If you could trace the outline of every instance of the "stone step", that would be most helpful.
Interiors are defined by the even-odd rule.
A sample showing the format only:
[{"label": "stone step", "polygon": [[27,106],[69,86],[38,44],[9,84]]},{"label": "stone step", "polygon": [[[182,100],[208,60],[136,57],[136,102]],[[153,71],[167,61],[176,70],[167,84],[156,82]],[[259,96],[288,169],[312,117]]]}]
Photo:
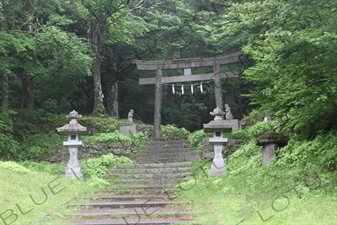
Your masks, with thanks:
[{"label": "stone step", "polygon": [[119,185],[112,190],[102,191],[98,193],[90,199],[90,203],[76,204],[68,205],[68,209],[72,209],[66,216],[66,221],[72,224],[91,225],[124,225],[128,224],[147,225],[161,225],[187,222],[191,217],[190,211],[183,202],[174,202],[179,200],[179,189],[177,186],[180,182],[189,180],[192,176],[193,165],[192,161],[200,158],[200,153],[190,151],[188,141],[184,140],[157,141],[144,143],[143,149],[134,154],[134,159],[141,163],[129,164],[112,164],[108,170],[107,177],[118,181]]},{"label": "stone step", "polygon": [[176,173],[184,173],[192,170],[192,167],[188,166],[189,167],[183,166],[185,167],[179,167],[155,168],[126,168],[112,169],[108,169],[108,174],[142,174],[146,173],[155,174],[161,173],[159,174]]},{"label": "stone step", "polygon": [[87,208],[108,208],[112,209],[129,208],[134,208],[141,207],[145,208],[152,207],[163,207],[168,205],[177,204],[177,203],[170,202],[152,201],[124,201],[120,202],[116,201],[117,202],[99,202],[83,204],[69,204],[68,207],[75,207],[84,209]]},{"label": "stone step", "polygon": [[145,195],[122,195],[104,196],[98,196],[90,199],[93,201],[138,201],[147,200],[149,199],[154,200],[154,199],[158,201],[160,200],[164,200],[168,198],[168,196],[164,194],[151,195],[147,195],[143,194]]},{"label": "stone step", "polygon": [[112,190],[102,191],[97,194],[102,196],[111,195],[159,195],[163,195],[163,194],[171,198],[170,196],[174,196],[177,194],[177,190],[176,190],[171,187],[169,187],[161,185],[155,185],[157,186],[151,185],[142,185],[138,184],[131,187],[129,186],[121,186],[120,184],[119,188],[116,188]]},{"label": "stone step", "polygon": [[109,167],[112,169],[126,169],[124,168],[131,169],[135,169],[154,168],[178,168],[183,167],[192,166],[192,162],[174,162],[172,163],[156,163],[138,164],[113,164]]},{"label": "stone step", "polygon": [[[98,217],[102,218],[103,217],[110,217],[118,215],[128,216],[152,214],[154,213],[163,215],[164,213],[166,217],[169,214],[184,214],[187,212],[180,211],[182,210],[177,208],[159,207],[153,204],[153,207],[149,208],[149,206],[144,205],[141,207],[125,207],[121,205],[122,208],[107,209],[101,209],[97,210],[96,208],[91,210],[89,209],[80,210],[70,214],[66,214],[65,216],[74,217]],[[144,204],[145,202],[146,201],[142,202]]]},{"label": "stone step", "polygon": [[184,178],[180,178],[162,179],[147,179],[137,180],[133,179],[125,180],[120,180],[119,183],[121,185],[127,186],[129,187],[142,185],[143,186],[152,186],[150,185],[161,186],[166,188],[168,187],[172,187],[178,184],[183,181],[187,181],[188,179],[188,177],[182,177]]},{"label": "stone step", "polygon": [[193,174],[190,172],[186,172],[184,173],[167,173],[163,174],[159,173],[155,173],[137,174],[129,174],[131,173],[125,174],[108,174],[107,177],[110,178],[130,179],[135,179],[139,180],[146,179],[165,179],[180,178],[190,176]]},{"label": "stone step", "polygon": [[152,155],[159,156],[177,156],[194,155],[199,155],[199,153],[187,151],[179,151],[175,152],[165,151],[155,151],[157,152],[151,151],[143,151],[145,152],[141,152],[136,155],[137,156],[148,156]]},{"label": "stone step", "polygon": [[168,159],[172,158],[173,159],[178,158],[176,159],[183,158],[197,158],[199,157],[200,159],[200,155],[190,154],[145,154],[143,155],[138,155],[133,158],[138,159],[148,158],[155,159],[162,159],[166,158]]},{"label": "stone step", "polygon": [[189,221],[186,219],[181,219],[174,217],[155,218],[143,217],[145,216],[141,217],[134,218],[116,219],[101,219],[87,220],[75,221],[71,223],[74,225],[125,225],[129,224],[136,225],[168,225],[185,221]]},{"label": "stone step", "polygon": [[162,145],[163,146],[172,145],[176,145],[189,144],[189,141],[187,140],[170,140],[166,141],[148,141],[143,143],[143,145],[148,146]]},{"label": "stone step", "polygon": [[198,156],[194,156],[196,157],[174,158],[168,158],[170,157],[162,158],[148,158],[144,157],[142,158],[140,157],[133,160],[137,161],[139,163],[170,163],[179,161],[182,162],[188,162],[198,160],[201,158]]},{"label": "stone step", "polygon": [[145,155],[169,155],[167,156],[181,155],[192,154],[190,155],[201,154],[196,152],[183,150],[179,149],[167,150],[164,151],[160,149],[156,150],[149,150],[139,151],[138,153],[134,154],[134,156]]},{"label": "stone step", "polygon": [[144,146],[140,149],[143,149],[138,151],[140,152],[147,151],[192,151],[189,147],[185,146],[181,146],[179,145],[177,146]]}]

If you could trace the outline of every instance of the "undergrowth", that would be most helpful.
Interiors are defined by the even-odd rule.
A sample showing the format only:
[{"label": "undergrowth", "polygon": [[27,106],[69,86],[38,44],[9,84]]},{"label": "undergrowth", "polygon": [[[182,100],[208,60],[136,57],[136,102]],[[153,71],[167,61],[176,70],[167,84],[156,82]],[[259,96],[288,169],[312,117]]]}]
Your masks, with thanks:
[{"label": "undergrowth", "polygon": [[[327,133],[319,135],[313,140],[301,141],[291,137],[288,145],[277,150],[277,157],[267,166],[262,167],[261,160],[262,147],[255,145],[256,137],[267,131],[272,130],[277,122],[260,122],[238,133],[238,137],[245,137],[251,139],[248,143],[242,146],[225,159],[226,171],[224,175],[215,177],[208,177],[208,172],[211,167],[212,159],[199,161],[194,166],[193,176],[186,182],[181,182],[176,188],[180,189],[178,196],[191,203],[192,212],[196,213],[195,222],[201,224],[261,224],[268,221],[268,224],[334,224],[337,218],[335,212],[337,205],[337,146],[337,135],[333,133]],[[201,141],[204,134],[200,131],[190,135],[193,145]],[[236,133],[230,136],[235,137]]]},{"label": "undergrowth", "polygon": [[[79,160],[80,166],[84,177],[78,177],[78,179],[83,178],[86,183],[90,186],[102,188],[109,187],[111,184],[107,181],[106,177],[109,167],[114,164],[130,164],[135,163],[130,159],[123,156],[116,156],[110,153],[97,158],[91,158]],[[53,164],[45,162],[38,162],[40,163],[29,161],[18,162],[18,164],[28,169],[33,171],[44,172],[52,175],[63,176],[65,171],[66,165],[65,161],[59,164]],[[12,163],[18,165],[14,162],[10,162]]]}]

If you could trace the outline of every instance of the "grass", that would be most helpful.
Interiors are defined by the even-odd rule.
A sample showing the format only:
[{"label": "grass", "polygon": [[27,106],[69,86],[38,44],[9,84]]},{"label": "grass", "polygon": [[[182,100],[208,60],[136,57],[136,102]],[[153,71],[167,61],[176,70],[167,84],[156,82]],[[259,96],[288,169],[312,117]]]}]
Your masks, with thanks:
[{"label": "grass", "polygon": [[14,162],[0,162],[0,225],[6,225],[10,224],[14,225],[29,224],[44,219],[41,224],[63,224],[63,215],[70,212],[63,206],[68,203],[75,203],[88,201],[87,198],[91,196],[96,192],[103,189],[101,187],[90,184],[91,180],[86,178],[82,180],[73,178],[67,178],[63,177],[65,164],[54,164],[25,162],[20,165]]},{"label": "grass", "polygon": [[298,224],[324,224],[331,225],[336,224],[337,218],[336,210],[337,208],[337,186],[333,183],[319,186],[306,186],[294,179],[295,171],[284,171],[280,170],[269,176],[266,174],[271,174],[274,168],[255,168],[239,174],[233,174],[229,171],[225,174],[221,176],[209,178],[203,173],[208,171],[211,166],[211,162],[201,161],[195,165],[194,178],[187,182],[181,183],[178,199],[190,202],[191,212],[196,216],[193,224],[204,224],[217,225],[224,224],[228,225],[247,224],[293,225]]}]

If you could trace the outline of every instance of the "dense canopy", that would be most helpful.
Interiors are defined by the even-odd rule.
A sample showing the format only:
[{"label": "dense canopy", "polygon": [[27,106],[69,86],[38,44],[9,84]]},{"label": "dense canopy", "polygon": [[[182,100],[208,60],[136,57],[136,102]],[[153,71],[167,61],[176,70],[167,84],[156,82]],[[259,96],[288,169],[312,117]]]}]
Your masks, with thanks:
[{"label": "dense canopy", "polygon": [[[255,107],[263,116],[265,112],[280,122],[282,129],[305,138],[315,137],[318,133],[336,130],[336,111],[337,79],[335,62],[336,50],[336,6],[332,0],[294,0],[238,1],[142,0],[137,1],[103,0],[88,1],[84,0],[0,0],[0,70],[2,107],[4,111],[10,110],[17,111],[23,109],[53,113],[68,113],[72,108],[84,114],[103,112],[112,117],[125,117],[132,107],[135,111],[135,119],[153,123],[154,93],[154,85],[139,86],[138,81],[139,77],[150,77],[154,74],[138,71],[131,60],[170,60],[174,59],[210,57],[242,50],[244,54],[240,64],[222,67],[222,71],[240,71],[240,79],[229,79],[222,82],[224,102],[229,104],[235,117],[241,119]],[[164,85],[162,113],[163,123],[183,126],[190,130],[200,129],[203,123],[211,119],[208,112],[213,110],[215,105],[213,84],[211,80],[204,83],[204,92],[201,94],[199,83],[187,83],[184,94],[178,91],[174,94],[170,85]],[[181,70],[167,72],[164,76],[183,74]],[[193,72],[200,73],[208,73],[212,68],[203,68]],[[192,84],[196,91],[192,94],[189,88]]]}]

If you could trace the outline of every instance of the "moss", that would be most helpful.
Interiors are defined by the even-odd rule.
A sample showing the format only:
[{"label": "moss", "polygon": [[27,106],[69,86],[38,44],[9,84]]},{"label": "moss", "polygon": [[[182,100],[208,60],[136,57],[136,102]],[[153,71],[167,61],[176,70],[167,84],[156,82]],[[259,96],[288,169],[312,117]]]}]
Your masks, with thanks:
[{"label": "moss", "polygon": [[280,147],[287,145],[288,141],[289,141],[289,137],[283,134],[278,133],[274,132],[266,132],[259,136],[256,140],[256,144],[260,146],[264,145],[268,143],[275,143],[279,144]]}]

